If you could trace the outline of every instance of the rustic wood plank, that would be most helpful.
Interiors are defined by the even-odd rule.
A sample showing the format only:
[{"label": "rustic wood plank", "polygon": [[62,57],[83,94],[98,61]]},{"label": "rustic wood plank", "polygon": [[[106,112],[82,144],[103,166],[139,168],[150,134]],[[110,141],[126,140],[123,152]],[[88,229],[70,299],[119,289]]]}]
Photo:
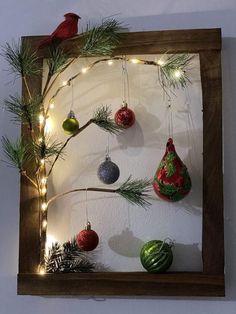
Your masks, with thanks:
[{"label": "rustic wood plank", "polygon": [[210,274],[224,274],[224,231],[223,208],[223,184],[222,161],[222,92],[221,69],[221,55],[219,51],[200,52],[200,61],[203,99],[203,246],[202,250],[203,262],[203,272]]},{"label": "rustic wood plank", "polygon": [[224,296],[224,276],[220,275],[204,275],[201,273],[177,273],[151,274],[143,272],[134,272],[130,273],[100,273],[52,274],[41,275],[31,274],[22,274],[18,275],[18,294],[43,295],[81,295],[92,296],[96,295],[105,296],[111,296],[115,295],[120,296],[216,296],[220,297]]},{"label": "rustic wood plank", "polygon": [[[221,49],[221,30],[217,28],[215,29],[204,29],[182,30],[158,31],[139,32],[121,33],[121,45],[115,50],[114,54],[149,54],[173,53],[180,53],[182,52],[197,53],[201,51]],[[61,45],[72,58],[78,56],[78,48],[81,44],[81,36],[79,35],[71,39],[64,42]],[[30,39],[33,50],[37,50],[40,41],[46,38],[47,36],[30,36],[25,38]],[[46,57],[48,56],[48,52],[47,48],[38,50],[39,55]]]},{"label": "rustic wood plank", "polygon": [[[31,272],[36,273],[38,269],[40,254],[40,222],[39,199],[39,195],[38,191],[27,178],[21,175],[20,202],[20,217],[19,240],[19,272],[24,273]],[[41,90],[42,78],[42,73],[39,75],[28,80],[28,84],[32,94],[40,94]],[[22,135],[25,141],[30,141],[30,133],[27,127],[22,127]],[[27,174],[31,175],[35,169],[35,164],[32,162],[26,165]],[[24,82],[22,82],[22,94],[25,100],[30,99]],[[43,59],[39,60],[39,64],[42,68]],[[26,38],[24,38],[25,41],[30,41]]]}]

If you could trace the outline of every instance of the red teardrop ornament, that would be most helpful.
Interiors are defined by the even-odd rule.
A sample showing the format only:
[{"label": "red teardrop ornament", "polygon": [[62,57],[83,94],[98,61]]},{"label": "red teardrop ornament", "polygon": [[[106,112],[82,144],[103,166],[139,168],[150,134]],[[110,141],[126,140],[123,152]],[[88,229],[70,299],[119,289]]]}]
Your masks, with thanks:
[{"label": "red teardrop ornament", "polygon": [[80,231],[78,235],[76,237],[76,242],[79,248],[84,251],[90,251],[94,250],[97,246],[99,242],[99,238],[97,234],[94,230],[91,229],[91,225],[90,222],[87,222],[87,223],[84,230]]},{"label": "red teardrop ornament", "polygon": [[128,107],[127,103],[124,103],[124,104],[121,109],[118,110],[115,115],[114,119],[117,125],[121,126],[124,128],[128,128],[132,126],[134,124],[135,120],[135,116],[134,112],[130,109]]},{"label": "red teardrop ornament", "polygon": [[165,200],[172,201],[178,201],[184,198],[188,194],[191,189],[191,180],[187,168],[183,163],[175,151],[175,147],[173,143],[173,139],[169,137],[166,147],[166,151],[161,161],[154,177],[153,186],[154,190],[159,197]]}]

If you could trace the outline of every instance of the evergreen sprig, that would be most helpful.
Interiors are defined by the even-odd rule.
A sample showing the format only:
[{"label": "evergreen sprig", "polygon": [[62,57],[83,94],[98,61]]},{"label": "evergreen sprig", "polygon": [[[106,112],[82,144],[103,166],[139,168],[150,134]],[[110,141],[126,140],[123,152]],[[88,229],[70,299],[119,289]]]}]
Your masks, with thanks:
[{"label": "evergreen sprig", "polygon": [[61,272],[65,273],[74,272],[92,272],[95,268],[95,264],[91,262],[89,258],[87,253],[83,251],[77,246],[75,238],[70,241],[68,241],[61,246],[59,243],[52,244],[52,246],[49,250],[49,254],[45,258],[45,266],[46,272],[51,273],[56,273]]},{"label": "evergreen sprig", "polygon": [[23,171],[23,164],[27,161],[31,159],[31,157],[28,153],[28,145],[24,143],[22,139],[18,139],[14,142],[12,142],[6,137],[2,137],[2,145],[4,154],[7,159],[7,161],[5,161],[9,166],[14,167],[19,169],[19,171]]},{"label": "evergreen sprig", "polygon": [[47,62],[49,73],[48,73],[51,78],[54,74],[55,74],[61,71],[63,71],[64,68],[67,64],[69,59],[62,48],[53,46],[50,46],[49,49],[49,57],[47,60]]},{"label": "evergreen sprig", "polygon": [[145,208],[146,207],[151,205],[152,204],[146,200],[149,196],[148,192],[150,191],[152,182],[151,181],[146,179],[142,179],[132,180],[132,176],[128,176],[130,177],[121,185],[119,189],[116,190],[117,193],[123,197],[132,204],[140,206]]},{"label": "evergreen sprig", "polygon": [[62,143],[55,140],[56,141],[52,141],[50,137],[43,137],[41,141],[32,141],[30,148],[30,151],[39,163],[43,158],[45,161],[49,161],[51,157],[53,157],[59,154],[61,158],[63,157],[63,153],[61,150],[61,149],[63,145]]},{"label": "evergreen sprig", "polygon": [[108,105],[98,108],[94,113],[93,120],[94,123],[104,130],[110,133],[115,134],[119,133],[123,128],[122,127],[117,125],[113,119],[111,119],[112,112]]},{"label": "evergreen sprig", "polygon": [[36,52],[32,52],[30,48],[30,47],[26,41],[25,41],[20,42],[22,43],[18,42],[19,43],[13,42],[11,46],[9,43],[6,43],[5,47],[3,47],[1,55],[3,56],[10,66],[11,70],[11,72],[22,77],[26,77],[33,76],[39,74],[40,70],[40,69],[38,65],[38,58]]},{"label": "evergreen sprig", "polygon": [[41,106],[41,96],[36,96],[31,99],[31,100],[27,102],[23,97],[14,96],[10,96],[9,99],[5,100],[5,107],[7,111],[14,115],[14,116],[12,120],[17,123],[29,124],[28,125],[30,130],[32,130],[34,125],[35,126],[38,122],[38,116],[40,112]]},{"label": "evergreen sprig", "polygon": [[111,55],[113,51],[117,46],[119,44],[120,38],[119,32],[122,30],[122,24],[114,19],[105,19],[101,25],[90,28],[90,25],[87,25],[86,31],[83,35],[83,44],[80,53],[83,56],[94,56]]},{"label": "evergreen sprig", "polygon": [[168,90],[170,88],[176,89],[179,88],[185,88],[187,84],[191,82],[188,76],[188,72],[187,70],[190,64],[194,57],[187,54],[171,54],[173,55],[169,55],[165,60],[165,57],[162,58],[163,64],[159,66],[159,77],[160,83],[164,90]]}]

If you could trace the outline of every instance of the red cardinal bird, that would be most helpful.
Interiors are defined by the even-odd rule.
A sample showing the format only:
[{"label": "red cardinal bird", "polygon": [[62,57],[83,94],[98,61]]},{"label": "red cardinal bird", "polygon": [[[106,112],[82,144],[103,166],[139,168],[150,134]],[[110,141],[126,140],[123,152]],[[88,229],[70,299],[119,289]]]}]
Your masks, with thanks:
[{"label": "red cardinal bird", "polygon": [[65,19],[56,29],[49,37],[39,43],[39,48],[52,44],[58,44],[62,41],[66,39],[68,39],[76,35],[78,31],[78,21],[80,18],[79,16],[73,13],[68,13],[64,15]]}]

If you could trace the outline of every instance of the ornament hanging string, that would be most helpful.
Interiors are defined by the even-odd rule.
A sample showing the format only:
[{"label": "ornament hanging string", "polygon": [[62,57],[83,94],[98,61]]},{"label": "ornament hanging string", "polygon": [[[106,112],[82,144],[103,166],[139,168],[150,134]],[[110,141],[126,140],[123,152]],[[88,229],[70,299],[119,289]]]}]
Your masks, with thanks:
[{"label": "ornament hanging string", "polygon": [[171,99],[172,98],[168,97],[167,102],[167,118],[168,134],[169,138],[172,138],[173,140],[173,132],[174,134],[173,127],[173,117],[172,104]]},{"label": "ornament hanging string", "polygon": [[71,88],[71,102],[70,111],[72,111],[74,107],[74,90],[73,81],[70,82]]},{"label": "ornament hanging string", "polygon": [[[191,108],[191,98],[189,94],[189,90],[187,86],[186,88],[185,93],[185,108],[187,116],[187,119],[185,119],[186,123],[188,147],[193,149],[193,156],[195,156],[194,158],[198,155],[198,151],[196,147],[196,143],[198,143],[198,139],[196,138],[195,137],[195,133],[196,129],[192,115]],[[188,155],[189,155],[189,163],[192,170],[194,166],[196,168],[198,174],[201,174],[200,167],[197,166],[196,162],[193,162],[191,156],[191,150]]]},{"label": "ornament hanging string", "polygon": [[127,60],[126,56],[123,56],[122,63],[121,62],[122,66],[122,85],[123,89],[122,93],[123,97],[123,104],[130,103],[129,85],[129,80],[127,68]]},{"label": "ornament hanging string", "polygon": [[110,153],[110,148],[109,137],[109,133],[107,133],[107,142],[106,153],[106,157],[109,157]]},{"label": "ornament hanging string", "polygon": [[88,200],[87,195],[88,192],[87,187],[85,192],[86,192],[85,209],[86,217],[86,225],[89,221],[88,216],[88,209],[87,204]]}]

